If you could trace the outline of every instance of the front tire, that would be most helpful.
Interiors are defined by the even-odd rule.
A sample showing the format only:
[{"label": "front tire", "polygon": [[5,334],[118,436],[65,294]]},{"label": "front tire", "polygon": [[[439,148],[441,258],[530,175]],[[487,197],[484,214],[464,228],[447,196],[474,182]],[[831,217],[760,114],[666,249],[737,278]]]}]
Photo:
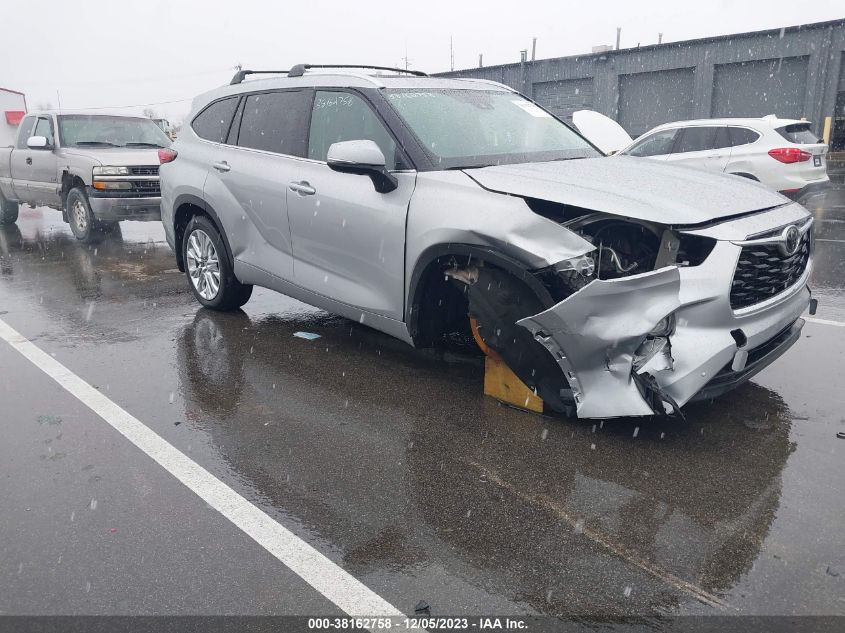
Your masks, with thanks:
[{"label": "front tire", "polygon": [[83,190],[79,188],[74,188],[68,194],[66,200],[66,213],[71,230],[76,239],[85,243],[93,243],[99,235],[98,228],[98,223],[92,211],[88,200]]},{"label": "front tire", "polygon": [[199,303],[205,307],[219,311],[230,311],[241,307],[250,299],[253,285],[242,284],[235,278],[232,264],[229,260],[220,234],[212,222],[206,216],[194,216],[186,228],[182,243],[182,252],[186,275],[192,292]]},{"label": "front tire", "polygon": [[17,221],[19,213],[19,204],[6,200],[1,193],[0,196],[0,225],[8,225],[13,224]]}]

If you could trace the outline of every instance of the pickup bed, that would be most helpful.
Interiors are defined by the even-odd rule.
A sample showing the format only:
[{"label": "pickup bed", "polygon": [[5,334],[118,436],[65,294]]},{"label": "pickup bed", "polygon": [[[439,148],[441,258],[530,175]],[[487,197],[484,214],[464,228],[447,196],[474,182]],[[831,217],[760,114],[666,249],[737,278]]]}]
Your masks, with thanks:
[{"label": "pickup bed", "polygon": [[160,220],[159,149],[169,147],[170,139],[152,120],[129,116],[50,111],[29,114],[22,120],[14,147],[0,148],[0,225],[17,221],[19,205],[44,206],[60,210],[75,236],[82,241],[92,241],[106,229],[123,220]]}]

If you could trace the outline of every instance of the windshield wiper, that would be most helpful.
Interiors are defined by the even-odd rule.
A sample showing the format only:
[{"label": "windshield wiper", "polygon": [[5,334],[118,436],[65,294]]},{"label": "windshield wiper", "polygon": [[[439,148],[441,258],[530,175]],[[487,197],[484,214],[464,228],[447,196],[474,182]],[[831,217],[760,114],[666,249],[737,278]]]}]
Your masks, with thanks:
[{"label": "windshield wiper", "polygon": [[75,146],[91,146],[102,145],[114,147],[122,147],[120,145],[105,141],[77,141],[72,144]]},{"label": "windshield wiper", "polygon": [[146,147],[163,148],[167,147],[156,143],[136,142],[129,142],[124,146],[128,147],[132,146],[133,147]]}]

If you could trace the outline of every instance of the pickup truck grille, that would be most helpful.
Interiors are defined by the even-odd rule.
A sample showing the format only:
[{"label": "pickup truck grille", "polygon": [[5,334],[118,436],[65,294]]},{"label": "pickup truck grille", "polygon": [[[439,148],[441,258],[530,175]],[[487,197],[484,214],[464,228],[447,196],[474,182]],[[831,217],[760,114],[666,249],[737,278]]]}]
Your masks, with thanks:
[{"label": "pickup truck grille", "polygon": [[777,245],[749,245],[742,248],[732,283],[730,298],[731,308],[736,309],[751,306],[766,300],[786,290],[798,282],[808,265],[811,249],[811,229],[804,233],[798,248],[793,255],[787,256],[782,253]]},{"label": "pickup truck grille", "polygon": [[160,196],[160,182],[157,180],[140,180],[138,181],[132,181],[132,192],[145,196]]},{"label": "pickup truck grille", "polygon": [[144,176],[159,176],[159,166],[136,166],[129,169],[131,175]]}]

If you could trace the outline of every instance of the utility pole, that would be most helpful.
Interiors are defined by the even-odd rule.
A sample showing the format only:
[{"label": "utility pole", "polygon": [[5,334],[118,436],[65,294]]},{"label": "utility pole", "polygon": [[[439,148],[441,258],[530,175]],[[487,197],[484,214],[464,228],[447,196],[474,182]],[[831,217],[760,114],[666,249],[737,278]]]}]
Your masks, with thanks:
[{"label": "utility pole", "polygon": [[622,27],[617,27],[616,42],[616,50],[617,50],[621,49],[620,48],[621,28]]},{"label": "utility pole", "polygon": [[453,38],[454,37],[450,36],[450,65],[451,71],[454,71],[454,55],[453,42]]},{"label": "utility pole", "polygon": [[536,51],[537,37],[533,37],[532,44],[532,46],[531,61],[534,62],[536,58]]},{"label": "utility pole", "polygon": [[408,70],[410,65],[410,61],[408,57],[408,50],[407,41],[406,39],[405,48],[405,54],[404,58],[402,58],[404,62],[404,67],[406,71]]}]

